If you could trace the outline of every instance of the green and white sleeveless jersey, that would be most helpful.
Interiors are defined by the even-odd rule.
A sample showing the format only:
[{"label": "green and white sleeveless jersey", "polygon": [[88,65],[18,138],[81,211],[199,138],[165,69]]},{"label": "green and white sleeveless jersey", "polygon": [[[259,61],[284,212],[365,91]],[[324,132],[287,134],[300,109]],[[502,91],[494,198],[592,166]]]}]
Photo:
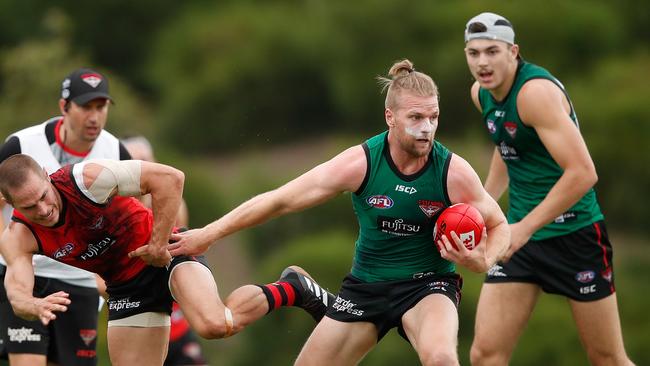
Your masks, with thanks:
[{"label": "green and white sleeveless jersey", "polygon": [[366,176],[359,190],[352,195],[353,207],[359,223],[359,236],[356,242],[354,261],[351,274],[363,281],[368,282],[408,279],[431,273],[446,273],[455,271],[455,264],[440,257],[432,237],[433,225],[439,213],[451,203],[447,193],[447,173],[452,153],[436,141],[426,165],[417,173],[406,176],[400,173],[390,156],[387,140],[388,131],[367,140],[363,145],[368,165]]},{"label": "green and white sleeveless jersey", "polygon": [[[480,88],[479,97],[483,118],[492,140],[498,147],[501,156],[507,167],[509,178],[509,198],[508,221],[512,223],[518,222],[531,211],[544,199],[563,173],[562,168],[557,164],[543,144],[534,128],[524,125],[519,116],[516,103],[518,94],[524,84],[529,80],[539,78],[551,80],[563,91],[570,103],[570,99],[562,84],[546,70],[536,65],[520,60],[515,80],[509,93],[503,101],[497,102],[487,89]],[[553,221],[532,235],[531,240],[539,240],[568,234],[599,220],[603,219],[594,190],[590,189],[576,204]],[[578,121],[572,105],[570,116],[578,128]]]}]

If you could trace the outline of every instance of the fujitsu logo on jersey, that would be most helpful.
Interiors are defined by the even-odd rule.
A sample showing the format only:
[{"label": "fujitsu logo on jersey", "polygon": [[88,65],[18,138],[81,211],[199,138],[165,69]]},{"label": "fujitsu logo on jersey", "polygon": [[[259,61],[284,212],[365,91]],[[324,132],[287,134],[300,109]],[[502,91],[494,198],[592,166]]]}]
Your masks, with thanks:
[{"label": "fujitsu logo on jersey", "polygon": [[499,147],[499,151],[501,156],[503,160],[519,160],[520,158],[517,151],[514,147],[508,145],[503,141],[501,141]]},{"label": "fujitsu logo on jersey", "polygon": [[375,195],[367,198],[366,201],[370,206],[381,209],[387,209],[393,206],[394,202],[393,201],[390,197],[383,195]]},{"label": "fujitsu logo on jersey", "polygon": [[416,234],[420,232],[423,226],[419,223],[414,222],[410,222],[401,218],[393,218],[381,216],[378,216],[377,221],[378,229],[385,233],[386,233],[398,236],[411,236]]},{"label": "fujitsu logo on jersey", "polygon": [[116,240],[110,237],[106,237],[97,243],[92,243],[88,244],[87,250],[76,258],[83,260],[88,260],[96,257],[102,254],[112,246],[116,241]]}]

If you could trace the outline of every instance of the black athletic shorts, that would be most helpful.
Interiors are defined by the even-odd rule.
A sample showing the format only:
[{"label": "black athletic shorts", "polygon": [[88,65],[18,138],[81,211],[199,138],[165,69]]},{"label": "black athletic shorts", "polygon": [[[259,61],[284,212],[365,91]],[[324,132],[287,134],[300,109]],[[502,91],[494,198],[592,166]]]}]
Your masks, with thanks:
[{"label": "black athletic shorts", "polygon": [[55,279],[35,276],[34,296],[42,298],[59,291],[64,291],[70,294],[71,302],[66,312],[58,312],[56,319],[45,326],[39,320],[33,321],[27,321],[15,315],[7,298],[4,286],[4,274],[6,267],[0,264],[0,342],[5,349],[5,353],[20,354],[35,354],[46,355],[49,361],[62,365],[97,365],[96,345],[99,297],[97,289],[72,285]]},{"label": "black athletic shorts", "polygon": [[398,327],[399,335],[408,340],[404,332],[401,321],[403,315],[425,297],[431,294],[442,294],[446,296],[458,307],[461,298],[462,280],[461,276],[455,273],[447,273],[445,274],[434,274],[414,279],[374,282],[366,283],[349,274],[344,278],[341,289],[334,303],[327,310],[326,316],[335,320],[345,322],[357,322],[361,321],[374,323],[377,328],[378,332],[378,343],[391,328]]},{"label": "black athletic shorts", "polygon": [[607,232],[603,221],[599,221],[567,235],[536,241],[530,241],[515,253],[507,263],[498,263],[489,270],[485,282],[488,283],[527,282],[539,285],[544,292],[562,295],[577,301],[595,301],[606,297],[615,292],[612,256],[612,248],[608,238]]},{"label": "black athletic shorts", "polygon": [[167,358],[164,363],[164,366],[195,365],[208,365],[202,354],[201,345],[197,337],[194,332],[188,329],[188,331],[178,339],[169,343]]},{"label": "black athletic shorts", "polygon": [[166,267],[160,267],[148,266],[132,279],[119,284],[113,284],[107,285],[107,293],[109,294],[108,307],[109,320],[116,320],[147,312],[161,312],[171,314],[173,300],[168,286],[169,276],[173,268],[182,263],[190,261],[198,262],[209,268],[205,260],[204,256],[178,256],[173,258],[171,264]]}]

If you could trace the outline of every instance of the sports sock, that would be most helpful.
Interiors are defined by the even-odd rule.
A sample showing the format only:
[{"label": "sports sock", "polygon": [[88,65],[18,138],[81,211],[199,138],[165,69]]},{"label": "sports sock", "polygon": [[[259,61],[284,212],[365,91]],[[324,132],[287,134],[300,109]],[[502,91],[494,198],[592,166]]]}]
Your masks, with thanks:
[{"label": "sports sock", "polygon": [[302,299],[300,293],[288,282],[284,281],[280,281],[264,285],[256,285],[261,288],[267,299],[269,307],[267,314],[281,306],[300,306]]}]

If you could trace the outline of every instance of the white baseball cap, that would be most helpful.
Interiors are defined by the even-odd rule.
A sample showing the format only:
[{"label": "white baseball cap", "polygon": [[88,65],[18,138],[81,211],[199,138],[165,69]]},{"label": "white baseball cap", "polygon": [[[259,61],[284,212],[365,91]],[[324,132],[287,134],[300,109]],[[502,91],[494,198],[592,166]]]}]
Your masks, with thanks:
[{"label": "white baseball cap", "polygon": [[484,12],[470,19],[466,25],[464,34],[465,42],[466,43],[474,39],[487,39],[503,41],[510,44],[514,44],[515,35],[514,30],[510,22],[504,17],[494,13]]}]

